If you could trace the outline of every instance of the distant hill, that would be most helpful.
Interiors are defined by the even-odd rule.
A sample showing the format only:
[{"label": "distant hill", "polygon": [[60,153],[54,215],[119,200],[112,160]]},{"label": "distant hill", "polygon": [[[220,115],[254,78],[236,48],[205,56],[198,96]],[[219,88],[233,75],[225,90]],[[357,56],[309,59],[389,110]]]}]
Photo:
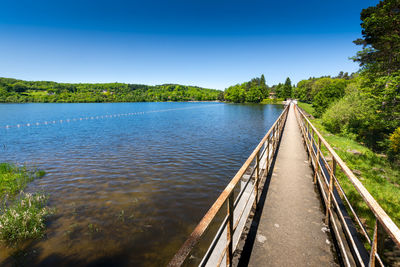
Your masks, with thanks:
[{"label": "distant hill", "polygon": [[195,86],[190,86],[174,84],[166,84],[153,86],[137,84],[115,83],[60,83],[49,81],[27,81],[10,78],[0,78],[0,102],[5,103],[47,102],[51,103],[56,102],[60,103],[91,102],[146,102],[169,101],[209,101],[223,99],[223,92],[215,89],[208,89]]}]

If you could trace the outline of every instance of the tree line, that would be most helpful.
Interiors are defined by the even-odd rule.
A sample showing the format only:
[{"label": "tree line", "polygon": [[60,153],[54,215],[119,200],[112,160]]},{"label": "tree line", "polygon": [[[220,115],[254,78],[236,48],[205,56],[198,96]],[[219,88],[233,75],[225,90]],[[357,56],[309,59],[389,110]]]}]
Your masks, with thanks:
[{"label": "tree line", "polygon": [[392,159],[400,161],[400,24],[400,2],[396,0],[384,0],[373,6],[362,10],[361,15],[362,38],[355,40],[354,43],[363,47],[352,60],[359,63],[360,69],[357,74],[349,75],[340,74],[333,78],[328,77],[314,78],[300,81],[294,91],[294,97],[302,101],[311,103],[326,129],[333,133],[342,134],[352,137],[379,152],[384,152]]},{"label": "tree line", "polygon": [[262,74],[260,78],[254,78],[247,82],[228,87],[224,92],[223,96],[225,101],[237,103],[260,103],[261,101],[270,97],[270,93],[273,93],[273,98],[286,99],[292,97],[293,88],[289,76],[286,80],[284,84],[280,83],[276,85],[269,87],[266,83],[264,74]]},{"label": "tree line", "polygon": [[143,102],[166,101],[214,101],[221,97],[221,91],[213,89],[208,89],[195,86],[189,86],[174,84],[168,84],[152,86],[146,85],[118,83],[99,83],[95,84],[85,83],[60,83],[48,81],[26,81],[9,78],[0,78],[0,102],[7,103],[44,102],[53,103],[92,102]]}]

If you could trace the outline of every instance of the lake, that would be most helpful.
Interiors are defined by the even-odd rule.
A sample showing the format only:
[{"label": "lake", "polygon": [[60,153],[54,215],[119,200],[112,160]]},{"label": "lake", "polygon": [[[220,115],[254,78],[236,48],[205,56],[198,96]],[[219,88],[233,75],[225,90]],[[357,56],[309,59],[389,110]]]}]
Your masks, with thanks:
[{"label": "lake", "polygon": [[172,257],[284,109],[282,105],[255,105],[212,103],[186,103],[31,104],[0,104],[0,162],[12,162],[46,170],[46,175],[28,185],[26,192],[44,192],[49,195],[49,206],[56,208],[56,213],[49,219],[46,235],[43,239],[27,244],[23,251],[0,247],[0,265],[12,262],[49,266],[78,265],[158,266],[167,264]]}]

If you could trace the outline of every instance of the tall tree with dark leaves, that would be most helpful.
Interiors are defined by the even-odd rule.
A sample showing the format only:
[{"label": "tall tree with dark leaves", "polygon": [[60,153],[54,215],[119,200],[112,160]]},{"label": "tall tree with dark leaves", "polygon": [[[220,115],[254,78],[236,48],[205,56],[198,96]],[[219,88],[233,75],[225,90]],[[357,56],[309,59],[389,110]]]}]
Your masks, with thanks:
[{"label": "tall tree with dark leaves", "polygon": [[356,56],[352,60],[359,62],[361,67],[379,75],[389,75],[396,71],[400,70],[400,0],[386,0],[384,1],[380,1],[377,5],[363,9],[360,16],[362,21],[361,25],[363,38],[358,39],[354,41],[355,44],[363,46],[363,50],[358,52]]},{"label": "tall tree with dark leaves", "polygon": [[291,81],[289,77],[288,76],[283,87],[282,97],[286,100],[287,99],[292,97],[292,88]]},{"label": "tall tree with dark leaves", "polygon": [[260,80],[260,85],[263,97],[264,98],[268,98],[269,94],[269,92],[268,88],[266,84],[266,80],[265,79],[264,74],[262,74]]}]

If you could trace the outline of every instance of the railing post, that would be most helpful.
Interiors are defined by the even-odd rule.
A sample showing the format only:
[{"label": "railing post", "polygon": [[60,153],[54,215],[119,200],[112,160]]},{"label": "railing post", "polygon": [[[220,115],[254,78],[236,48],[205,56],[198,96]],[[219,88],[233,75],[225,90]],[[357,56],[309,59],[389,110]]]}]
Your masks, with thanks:
[{"label": "railing post", "polygon": [[331,208],[331,204],[333,195],[334,176],[336,172],[336,161],[334,157],[332,155],[332,163],[331,167],[329,185],[328,196],[328,200],[326,210],[325,224],[328,225],[329,221],[329,212]]},{"label": "railing post", "polygon": [[309,150],[308,157],[308,161],[311,161],[312,159],[312,145],[310,148],[310,141],[308,135],[309,137],[309,126],[307,121],[305,120],[304,119],[305,127],[305,134],[306,146],[307,146]]},{"label": "railing post", "polygon": [[268,136],[266,143],[267,143],[267,147],[266,154],[267,152],[266,159],[266,173],[268,176],[269,170],[269,162],[270,146],[270,136]]},{"label": "railing post", "polygon": [[[321,153],[321,140],[322,139],[318,138],[318,146],[317,151],[316,162],[315,162],[316,164],[314,176],[314,180],[313,181],[315,185],[317,182],[317,175],[319,171],[319,164]],[[314,153],[312,152],[314,148],[313,149],[313,144],[311,147],[312,151],[311,149],[310,153]]]},{"label": "railing post", "polygon": [[368,266],[370,267],[374,267],[375,265],[375,261],[376,257],[375,255],[377,250],[378,238],[378,229],[379,221],[380,220],[376,219],[373,236],[373,239],[371,245],[370,257]]},{"label": "railing post", "polygon": [[256,167],[255,184],[255,204],[257,208],[258,200],[258,194],[259,184],[260,176],[259,172],[260,168],[259,169],[260,161],[260,151],[258,151],[256,157]]},{"label": "railing post", "polygon": [[275,147],[275,125],[273,128],[272,135],[272,139],[273,137],[272,142],[273,153],[274,155]]},{"label": "railing post", "polygon": [[376,218],[375,226],[374,228],[373,239],[371,245],[370,257],[368,266],[372,266],[371,267],[375,266],[376,258],[376,254],[380,255],[383,254],[384,250],[384,243],[386,235],[386,233],[383,228],[382,225],[378,219]]},{"label": "railing post", "polygon": [[227,242],[226,261],[226,265],[228,266],[232,266],[233,246],[233,207],[234,201],[233,196],[233,192],[229,194],[227,205],[227,214],[228,218],[227,227]]}]

